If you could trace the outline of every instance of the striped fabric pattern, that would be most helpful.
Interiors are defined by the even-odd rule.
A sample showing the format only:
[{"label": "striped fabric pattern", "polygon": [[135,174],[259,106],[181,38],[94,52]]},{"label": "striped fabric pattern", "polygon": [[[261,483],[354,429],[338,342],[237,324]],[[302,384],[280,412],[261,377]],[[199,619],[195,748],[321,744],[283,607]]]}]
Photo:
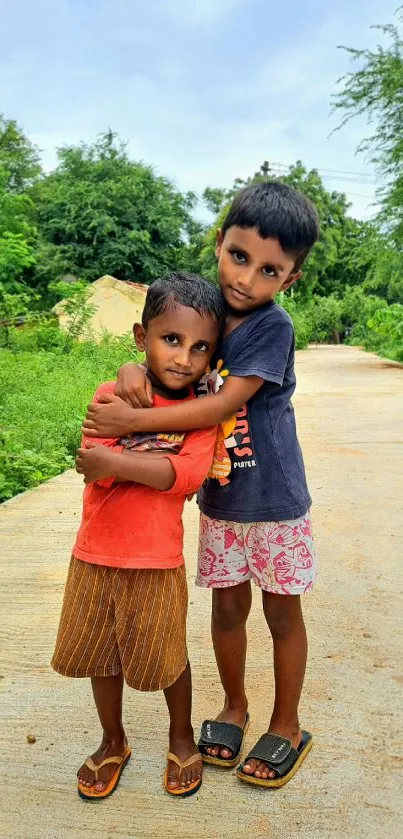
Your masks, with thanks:
[{"label": "striped fabric pattern", "polygon": [[60,674],[72,677],[86,677],[115,675],[122,671],[128,685],[143,692],[164,689],[175,683],[187,665],[186,632],[186,620],[188,599],[185,566],[171,569],[122,569],[96,565],[71,557],[52,666]]}]

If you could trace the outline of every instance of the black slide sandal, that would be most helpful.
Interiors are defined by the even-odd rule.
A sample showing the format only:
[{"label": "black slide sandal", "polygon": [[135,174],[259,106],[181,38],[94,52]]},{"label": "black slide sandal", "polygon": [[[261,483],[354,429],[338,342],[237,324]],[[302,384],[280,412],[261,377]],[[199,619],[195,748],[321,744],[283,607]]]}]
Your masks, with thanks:
[{"label": "black slide sandal", "polygon": [[[202,756],[203,763],[228,768],[234,767],[238,763],[243,747],[245,736],[249,726],[249,714],[247,712],[243,728],[234,724],[222,722],[214,720],[205,720],[202,725],[201,730],[201,735],[198,744],[198,748]],[[214,746],[215,744],[221,748],[227,748],[233,752],[233,757],[229,759],[211,756],[206,753],[206,748]]]},{"label": "black slide sandal", "polygon": [[[249,753],[245,760],[237,769],[236,774],[239,780],[256,786],[267,788],[279,788],[286,784],[294,775],[312,747],[312,734],[303,730],[301,742],[297,750],[293,747],[291,741],[273,733],[264,734]],[[274,770],[277,774],[277,778],[258,778],[254,775],[248,775],[243,770],[244,765],[252,758],[258,760],[264,761],[270,769]]]}]

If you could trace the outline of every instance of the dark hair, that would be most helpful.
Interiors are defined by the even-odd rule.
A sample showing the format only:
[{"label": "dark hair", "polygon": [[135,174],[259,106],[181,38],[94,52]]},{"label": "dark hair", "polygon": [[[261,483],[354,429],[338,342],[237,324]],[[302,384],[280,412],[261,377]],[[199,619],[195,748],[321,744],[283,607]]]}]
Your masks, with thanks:
[{"label": "dark hair", "polygon": [[225,305],[223,296],[217,286],[196,274],[181,272],[176,272],[169,275],[156,279],[150,286],[147,292],[145,305],[142,316],[142,323],[145,329],[152,319],[179,305],[194,309],[201,315],[209,315],[217,321],[221,332],[225,319]]},{"label": "dark hair", "polygon": [[298,270],[303,263],[319,236],[319,222],[316,210],[312,202],[302,194],[286,184],[276,181],[261,183],[244,188],[235,197],[222,226],[223,236],[232,225],[244,228],[256,228],[260,236],[265,239],[270,237],[278,239],[284,252],[296,257],[295,269]]}]

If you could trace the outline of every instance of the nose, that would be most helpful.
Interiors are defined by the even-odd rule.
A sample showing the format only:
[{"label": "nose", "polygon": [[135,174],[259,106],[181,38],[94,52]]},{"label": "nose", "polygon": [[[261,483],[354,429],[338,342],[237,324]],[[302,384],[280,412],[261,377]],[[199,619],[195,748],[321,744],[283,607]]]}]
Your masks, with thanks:
[{"label": "nose", "polygon": [[177,346],[176,351],[174,359],[174,363],[179,367],[186,369],[190,367],[190,353],[187,347],[183,347]]},{"label": "nose", "polygon": [[237,284],[240,289],[246,291],[251,290],[253,284],[254,272],[253,266],[245,268],[239,272],[237,279]]}]

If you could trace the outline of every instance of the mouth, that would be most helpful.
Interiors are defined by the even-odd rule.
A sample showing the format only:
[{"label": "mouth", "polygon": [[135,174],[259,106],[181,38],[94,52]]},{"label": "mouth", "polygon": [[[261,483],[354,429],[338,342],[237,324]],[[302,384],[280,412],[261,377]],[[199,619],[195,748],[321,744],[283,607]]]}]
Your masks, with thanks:
[{"label": "mouth", "polygon": [[178,379],[182,379],[189,378],[192,374],[188,372],[179,371],[171,369],[167,369],[167,371],[166,371],[169,375],[177,377]]},{"label": "mouth", "polygon": [[241,301],[250,300],[252,300],[252,297],[244,292],[241,291],[231,286],[228,287],[232,295],[237,299]]}]

